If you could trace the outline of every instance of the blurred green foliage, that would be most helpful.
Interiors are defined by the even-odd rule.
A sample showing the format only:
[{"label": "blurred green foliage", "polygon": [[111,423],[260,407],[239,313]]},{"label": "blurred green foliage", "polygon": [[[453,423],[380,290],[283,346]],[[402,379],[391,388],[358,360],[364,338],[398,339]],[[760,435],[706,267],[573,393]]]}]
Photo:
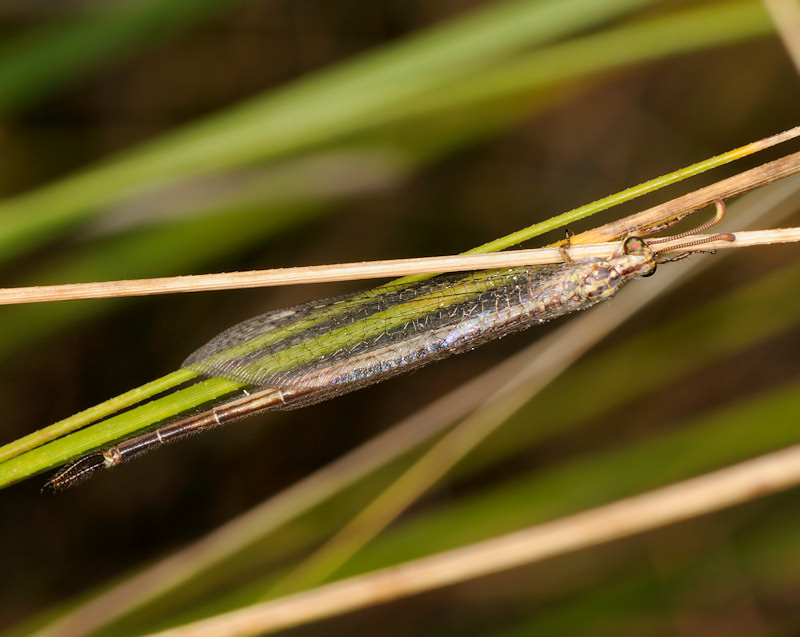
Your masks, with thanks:
[{"label": "blurred green foliage", "polygon": [[[570,0],[499,2],[194,2],[132,0],[118,3],[32,3],[0,9],[0,91],[1,135],[0,276],[7,285],[114,279],[460,251],[568,209],[796,124],[797,81],[759,1]],[[437,490],[335,575],[362,572],[507,531],[665,484],[797,441],[798,312],[792,247],[734,256],[653,310],[551,386],[474,454]],[[245,422],[159,453],[56,498],[41,498],[31,480],[3,492],[1,621],[19,635],[128,572],[194,539],[331,460],[532,338],[527,334],[437,368],[307,410]],[[790,493],[628,541],[345,617],[295,633],[472,634],[672,635],[680,629],[726,634],[791,634],[798,625],[796,520]],[[4,443],[175,369],[186,354],[227,325],[263,310],[307,298],[317,291],[283,290],[1,308],[0,317]],[[109,635],[136,634],[255,600],[360,509],[414,459],[405,456],[208,572],[104,630]]]}]

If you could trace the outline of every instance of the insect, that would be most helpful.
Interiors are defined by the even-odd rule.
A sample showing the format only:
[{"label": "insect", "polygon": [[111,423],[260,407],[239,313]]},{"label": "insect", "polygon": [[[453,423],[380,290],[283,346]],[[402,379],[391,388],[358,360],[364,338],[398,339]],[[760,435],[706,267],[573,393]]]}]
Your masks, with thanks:
[{"label": "insect", "polygon": [[[227,378],[248,387],[212,408],[89,454],[63,467],[44,486],[56,490],[72,486],[100,469],[112,467],[169,442],[261,411],[302,407],[385,380],[391,377],[521,330],[608,300],[629,280],[654,275],[657,264],[675,260],[663,257],[656,245],[666,239],[645,240],[635,235],[621,241],[613,256],[572,261],[565,246],[562,251],[563,264],[530,266],[445,275],[406,285],[388,285],[366,292],[314,301],[260,315],[224,331],[185,360],[183,367],[207,376]],[[717,234],[710,238],[689,240],[676,247],[686,248],[716,240],[734,240],[733,234]],[[717,200],[717,217],[697,229],[668,239],[683,238],[720,222],[725,206]]]}]

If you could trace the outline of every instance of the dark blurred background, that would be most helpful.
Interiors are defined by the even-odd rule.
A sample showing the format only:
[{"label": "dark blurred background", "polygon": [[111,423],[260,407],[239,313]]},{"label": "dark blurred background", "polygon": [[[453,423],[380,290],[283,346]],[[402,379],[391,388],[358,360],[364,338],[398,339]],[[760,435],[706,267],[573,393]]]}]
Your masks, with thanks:
[{"label": "dark blurred background", "polygon": [[[458,252],[609,194],[797,124],[798,77],[776,35],[765,32],[731,36],[731,43],[564,77],[548,83],[458,104],[458,86],[451,106],[425,111],[443,95],[418,95],[374,123],[269,158],[134,188],[82,208],[94,211],[47,228],[0,263],[0,280],[5,285],[237,270]],[[12,78],[0,87],[0,191],[10,202],[151,143],[175,144],[175,131],[251,99],[498,4],[472,0],[358,2],[347,0],[200,2],[194,11],[171,9],[133,37],[122,28],[108,44],[28,84],[1,69],[38,47],[43,56],[28,69],[49,68],[56,56],[69,57],[78,45],[49,46],[64,28],[110,29],[104,19],[150,3],[6,2],[0,6],[0,78]],[[406,377],[300,411],[260,416],[175,445],[57,496],[39,496],[42,475],[0,493],[0,625],[12,627],[184,545],[334,459],[530,342],[536,334],[523,334]],[[780,554],[783,568],[771,579],[751,571],[735,547],[757,543],[748,533],[773,520],[778,537],[795,527],[781,516],[797,504],[791,493],[730,512],[535,567],[522,569],[297,630],[297,634],[516,634],[667,635],[791,635],[800,625],[797,551]],[[180,295],[128,300],[69,302],[63,308],[1,308],[0,387],[3,444],[174,370],[189,353],[229,325],[270,309],[365,286],[358,283]],[[595,422],[462,471],[424,499],[400,523],[424,528],[426,516],[488,495],[537,471],[578,462],[592,453],[670,431],[674,417],[702,413],[797,382],[799,333],[792,323],[762,341],[690,370],[629,403],[600,411]],[[739,254],[610,340],[606,348],[796,260],[794,247]],[[588,36],[698,6],[721,8],[725,2],[661,2],[583,27],[569,37]],[[619,215],[674,196],[743,168],[738,164],[626,207]],[[271,565],[301,558],[318,541],[312,533]],[[219,581],[241,585],[264,573],[253,567]],[[659,361],[639,360],[643,374],[658,373]],[[631,405],[652,417],[628,422]],[[699,356],[675,345],[678,359]],[[334,102],[315,105],[323,119]]]}]

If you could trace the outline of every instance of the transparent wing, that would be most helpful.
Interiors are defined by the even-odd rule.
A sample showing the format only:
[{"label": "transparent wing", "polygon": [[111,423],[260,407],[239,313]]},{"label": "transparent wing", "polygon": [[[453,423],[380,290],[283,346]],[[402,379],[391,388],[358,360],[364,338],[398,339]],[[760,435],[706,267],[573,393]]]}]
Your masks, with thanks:
[{"label": "transparent wing", "polygon": [[580,266],[553,265],[441,276],[409,286],[380,288],[376,291],[315,301],[261,315],[230,328],[191,355],[182,366],[208,375],[225,377],[245,384],[281,388],[323,389],[341,393],[474,346],[527,326],[579,308],[565,304],[562,291],[564,281],[579,276]]}]

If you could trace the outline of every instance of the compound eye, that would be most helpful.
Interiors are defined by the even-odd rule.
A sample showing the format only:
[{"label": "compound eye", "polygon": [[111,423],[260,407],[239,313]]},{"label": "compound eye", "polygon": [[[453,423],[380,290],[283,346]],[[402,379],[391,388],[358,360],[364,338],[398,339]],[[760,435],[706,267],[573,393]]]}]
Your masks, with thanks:
[{"label": "compound eye", "polygon": [[649,272],[646,273],[641,275],[644,279],[644,277],[649,277],[655,274],[656,270],[656,265],[654,264],[652,268]]},{"label": "compound eye", "polygon": [[640,254],[644,252],[646,245],[645,241],[641,237],[632,236],[624,240],[623,247],[623,252],[628,255],[635,254]]}]

